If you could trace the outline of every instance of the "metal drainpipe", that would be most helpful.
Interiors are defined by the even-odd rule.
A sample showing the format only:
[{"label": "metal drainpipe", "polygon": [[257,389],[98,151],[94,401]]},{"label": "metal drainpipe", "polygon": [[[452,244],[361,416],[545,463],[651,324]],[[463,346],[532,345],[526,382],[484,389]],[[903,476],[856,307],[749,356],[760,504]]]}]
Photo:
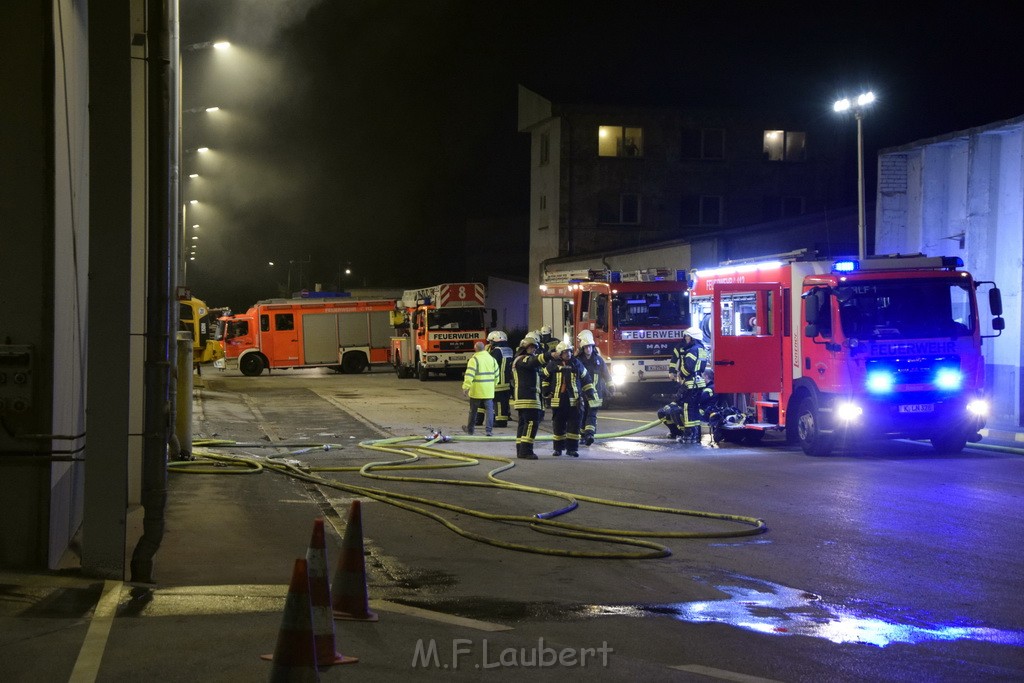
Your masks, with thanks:
[{"label": "metal drainpipe", "polygon": [[145,357],[144,382],[144,434],[143,441],[141,502],[144,509],[143,532],[133,552],[130,566],[132,582],[152,583],[153,559],[163,538],[167,495],[167,458],[168,444],[173,435],[175,394],[169,377],[177,359],[176,344],[172,343],[176,316],[174,294],[177,267],[174,262],[177,240],[177,180],[178,136],[174,117],[178,104],[176,89],[177,53],[178,0],[147,0],[146,5],[149,43],[148,69],[148,192],[149,196]]}]

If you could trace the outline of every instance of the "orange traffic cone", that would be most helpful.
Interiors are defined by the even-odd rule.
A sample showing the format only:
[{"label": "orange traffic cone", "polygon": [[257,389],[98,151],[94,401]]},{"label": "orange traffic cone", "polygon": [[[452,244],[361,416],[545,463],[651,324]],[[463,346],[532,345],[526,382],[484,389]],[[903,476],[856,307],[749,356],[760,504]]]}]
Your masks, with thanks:
[{"label": "orange traffic cone", "polygon": [[358,658],[345,656],[336,651],[335,629],[332,608],[323,517],[314,520],[313,532],[306,556],[308,566],[313,635],[315,643],[316,661],[319,667],[357,662]]},{"label": "orange traffic cone", "polygon": [[319,681],[312,627],[307,560],[299,558],[295,560],[291,581],[285,603],[285,607],[276,647],[272,655],[261,655],[261,659],[272,660],[273,664],[270,679],[271,683],[307,683]]},{"label": "orange traffic cone", "polygon": [[369,610],[364,553],[364,547],[361,523],[361,509],[359,500],[354,500],[351,505],[337,567],[331,589],[334,619],[377,621],[379,615]]}]

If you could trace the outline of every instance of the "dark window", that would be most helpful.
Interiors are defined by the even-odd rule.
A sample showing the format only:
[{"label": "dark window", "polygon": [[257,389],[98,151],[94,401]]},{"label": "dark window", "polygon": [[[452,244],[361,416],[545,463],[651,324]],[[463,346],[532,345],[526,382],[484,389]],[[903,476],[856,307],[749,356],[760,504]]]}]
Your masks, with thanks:
[{"label": "dark window", "polygon": [[719,160],[724,159],[724,141],[725,131],[721,129],[683,129],[681,143],[681,158],[686,159]]},{"label": "dark window", "polygon": [[550,159],[550,133],[545,131],[540,134],[539,165],[545,165],[549,163]]},{"label": "dark window", "polygon": [[641,200],[638,194],[631,193],[617,194],[608,193],[601,196],[598,201],[598,223],[603,224],[639,224],[641,219]]},{"label": "dark window", "polygon": [[269,315],[265,314],[260,314],[260,331],[266,332],[270,330]]},{"label": "dark window", "polygon": [[293,314],[288,313],[286,314],[275,314],[274,318],[275,330],[280,331],[294,330],[294,319]]},{"label": "dark window", "polygon": [[710,195],[688,195],[681,199],[680,221],[681,225],[692,226],[718,226],[722,224],[722,197]]}]

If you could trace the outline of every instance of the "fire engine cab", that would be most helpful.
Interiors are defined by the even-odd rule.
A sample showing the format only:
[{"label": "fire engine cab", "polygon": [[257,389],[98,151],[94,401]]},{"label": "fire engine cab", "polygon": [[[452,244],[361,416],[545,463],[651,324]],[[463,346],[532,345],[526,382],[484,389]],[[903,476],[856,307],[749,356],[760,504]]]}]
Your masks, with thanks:
[{"label": "fire engine cab", "polygon": [[550,325],[554,334],[562,336],[564,341],[575,346],[577,335],[584,330],[591,331],[598,349],[609,365],[617,392],[624,394],[640,394],[640,384],[646,382],[651,389],[648,394],[665,389],[670,379],[668,370],[673,348],[681,339],[690,322],[687,273],[660,268],[631,271],[590,270],[547,272],[540,290],[543,324]]},{"label": "fire engine cab", "polygon": [[[894,256],[842,261],[805,260],[803,254],[791,254],[769,261],[727,264],[719,268],[692,271],[691,299],[695,323],[700,321],[710,334],[716,393],[731,398],[738,414],[724,425],[724,435],[757,442],[767,431],[782,430],[809,455],[825,455],[855,439],[880,438],[928,439],[940,453],[960,452],[968,441],[978,441],[989,410],[984,393],[983,338],[998,336],[1004,326],[1000,294],[994,283],[974,280],[958,257]],[[983,335],[976,291],[987,284],[993,334]]]}]

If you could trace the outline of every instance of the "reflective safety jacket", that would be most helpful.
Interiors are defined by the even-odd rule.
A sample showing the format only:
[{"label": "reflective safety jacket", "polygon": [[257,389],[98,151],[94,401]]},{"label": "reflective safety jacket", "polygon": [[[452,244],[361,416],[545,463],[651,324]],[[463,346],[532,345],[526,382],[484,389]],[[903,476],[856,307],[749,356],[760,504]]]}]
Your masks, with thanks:
[{"label": "reflective safety jacket", "polygon": [[580,405],[581,397],[585,397],[589,400],[595,400],[594,386],[590,378],[590,374],[577,357],[571,357],[567,362],[560,359],[549,362],[543,372],[545,393],[550,399],[550,405],[554,410],[560,407]]},{"label": "reflective safety jacket", "polygon": [[535,355],[523,352],[516,356],[512,362],[513,378],[511,406],[517,409],[542,409],[541,394],[541,374],[544,368],[543,362]]},{"label": "reflective safety jacket", "polygon": [[704,386],[705,382],[703,374],[707,367],[709,360],[709,354],[703,343],[693,339],[688,347],[678,346],[672,351],[674,356],[669,369],[670,375],[678,378],[680,382],[694,386]]},{"label": "reflective safety jacket", "polygon": [[496,392],[511,391],[512,375],[512,362],[514,358],[513,350],[508,346],[507,342],[496,342],[489,345],[487,350],[499,365],[499,378],[495,388]]},{"label": "reflective safety jacket", "polygon": [[608,394],[608,388],[611,384],[611,373],[608,365],[595,347],[593,352],[589,358],[585,354],[581,353],[576,357],[589,372],[596,396],[596,402],[587,402],[593,407],[600,407],[603,400]]},{"label": "reflective safety jacket", "polygon": [[479,399],[493,399],[495,390],[499,375],[499,366],[487,351],[479,351],[469,359],[465,373],[462,389],[468,392],[470,398]]}]

